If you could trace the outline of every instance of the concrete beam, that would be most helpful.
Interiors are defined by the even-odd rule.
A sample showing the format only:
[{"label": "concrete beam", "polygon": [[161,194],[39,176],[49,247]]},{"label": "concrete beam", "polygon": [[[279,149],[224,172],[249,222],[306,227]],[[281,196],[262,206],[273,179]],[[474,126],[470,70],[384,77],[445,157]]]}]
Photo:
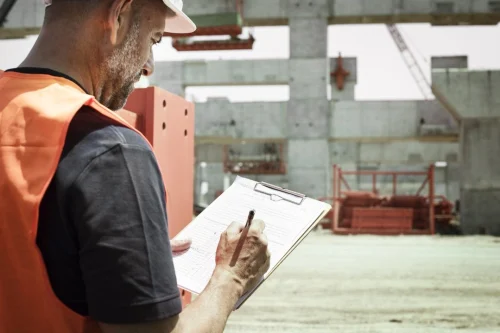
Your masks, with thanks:
[{"label": "concrete beam", "polygon": [[437,161],[445,161],[449,163],[458,163],[459,159],[459,146],[458,142],[452,143],[430,142],[422,142],[414,140],[412,141],[381,143],[351,142],[330,142],[330,154],[333,163],[355,163],[380,165],[380,164],[409,166],[414,165],[429,165]]},{"label": "concrete beam", "polygon": [[205,103],[196,103],[196,137],[227,137],[245,139],[286,138],[286,120],[287,102],[273,102],[231,103],[225,99],[219,99],[215,100],[210,100]]},{"label": "concrete beam", "polygon": [[[287,85],[289,80],[289,63],[288,59],[270,59],[268,60],[235,60],[213,61],[186,61],[181,65],[177,62],[157,62],[155,70],[156,74],[151,78],[150,82],[161,87],[167,87],[171,82],[170,77],[177,81],[179,76],[184,87],[189,86],[216,86],[239,85]],[[182,73],[177,71],[182,65]]]},{"label": "concrete beam", "polygon": [[[490,6],[488,0],[447,0],[452,6],[439,6],[437,1],[429,0],[317,0],[253,0],[244,2],[244,14],[246,24],[251,26],[266,25],[287,25],[289,17],[311,17],[315,15],[328,18],[330,24],[352,24],[375,23],[386,23],[390,22],[397,23],[417,22],[443,25],[474,24],[495,24],[500,21],[500,13],[495,13],[494,8]],[[197,2],[192,1],[186,3],[186,9],[188,13],[203,14],[209,9]],[[216,7],[212,5],[209,13],[215,13],[222,5]],[[227,0],[211,0],[221,4]]]},{"label": "concrete beam", "polygon": [[[336,63],[336,59],[308,58],[299,58],[297,59],[274,59],[252,60],[237,60],[166,62],[156,62],[155,73],[150,79],[150,83],[165,89],[169,89],[173,86],[180,84],[184,86],[218,86],[241,85],[287,85],[292,82],[296,85],[294,94],[291,88],[291,95],[298,98],[326,97],[329,80],[329,63]],[[355,76],[356,68],[355,58],[345,58],[346,66]],[[357,77],[353,76],[347,79],[348,84],[353,82]],[[315,86],[310,86],[312,81]]]},{"label": "concrete beam", "polygon": [[[398,1],[388,0],[253,0],[244,2],[243,12],[245,19],[245,24],[249,26],[262,26],[287,25],[290,17],[325,17],[329,24],[399,23],[429,23],[439,25],[461,25],[465,24],[478,25],[490,24],[495,25],[500,21],[500,12],[495,11],[493,2],[486,0],[451,0],[443,1],[452,5],[439,5],[440,2],[429,0],[402,0]],[[4,28],[0,29],[0,39],[7,38],[19,38],[24,37],[26,32],[37,33],[43,21],[44,9],[43,1],[38,0],[17,1],[7,17]],[[199,15],[221,13],[230,13],[235,11],[234,1],[220,0],[210,0],[198,1],[186,1],[185,10],[188,15]]]},{"label": "concrete beam", "polygon": [[468,67],[468,57],[466,56],[447,56],[445,57],[431,57],[431,67],[433,70],[436,69],[447,69],[456,68],[467,69]]},{"label": "concrete beam", "polygon": [[331,136],[335,138],[358,137],[394,137],[417,136],[418,132],[418,110],[416,101],[391,102],[387,101],[340,101],[332,104]]},{"label": "concrete beam", "polygon": [[[297,99],[292,102],[265,102],[231,103],[226,99],[210,99],[207,103],[196,103],[196,134],[199,139],[222,141],[233,140],[288,139],[316,139],[328,137],[330,141],[349,142],[381,143],[414,141],[427,142],[458,142],[458,129],[448,127],[449,120],[446,113],[442,116],[443,111],[435,101],[400,101],[396,102],[382,101],[371,102],[357,101],[330,102],[322,99]],[[424,118],[426,123],[442,130],[424,135],[418,132],[420,118]],[[371,119],[367,123],[363,118]]]},{"label": "concrete beam", "polygon": [[454,69],[446,70],[433,70],[432,77],[434,87],[439,90],[454,107],[457,111],[461,118],[472,118],[483,117],[500,116],[500,94],[497,93],[500,89],[500,71],[489,71]]}]

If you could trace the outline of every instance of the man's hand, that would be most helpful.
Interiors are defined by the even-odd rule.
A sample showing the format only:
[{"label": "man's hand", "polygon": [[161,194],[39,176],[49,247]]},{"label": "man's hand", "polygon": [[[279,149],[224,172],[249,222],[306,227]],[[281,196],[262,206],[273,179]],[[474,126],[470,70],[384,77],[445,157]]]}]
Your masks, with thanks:
[{"label": "man's hand", "polygon": [[175,254],[175,253],[182,252],[189,249],[192,243],[193,242],[189,239],[185,239],[187,240],[170,240],[172,252]]},{"label": "man's hand", "polygon": [[[216,253],[216,269],[221,269],[227,271],[232,275],[234,279],[240,283],[244,294],[255,286],[270,267],[270,254],[268,248],[268,243],[267,236],[263,233],[265,226],[264,222],[260,220],[254,220],[246,235],[243,232],[244,241],[239,256],[233,261],[233,256],[240,240],[242,234],[243,228],[241,224],[234,222],[230,225],[226,231],[222,233],[221,238]],[[234,261],[234,265],[230,264]]]}]

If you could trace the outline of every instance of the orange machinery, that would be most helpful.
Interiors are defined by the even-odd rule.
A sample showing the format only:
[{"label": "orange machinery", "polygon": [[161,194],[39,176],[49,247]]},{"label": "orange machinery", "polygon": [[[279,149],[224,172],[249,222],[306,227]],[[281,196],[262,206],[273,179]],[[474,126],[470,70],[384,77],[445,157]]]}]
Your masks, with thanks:
[{"label": "orange machinery", "polygon": [[[386,235],[409,234],[434,234],[436,230],[436,223],[444,225],[449,224],[453,218],[452,211],[453,206],[444,196],[435,196],[434,181],[434,165],[431,165],[427,171],[421,172],[395,172],[365,171],[345,171],[334,165],[333,198],[322,198],[323,201],[332,201],[333,209],[322,223],[323,227],[330,227],[335,234],[369,234]],[[424,180],[415,195],[402,195],[397,193],[398,176],[420,176]],[[372,191],[352,191],[345,177],[346,175],[357,176],[370,176],[373,184]],[[392,177],[392,196],[379,196],[377,186],[377,177],[388,177]],[[426,186],[428,190],[426,195],[421,194]]]},{"label": "orange machinery", "polygon": [[[171,239],[191,222],[193,214],[194,162],[194,105],[180,97],[156,87],[137,89],[131,94],[123,110],[117,112],[145,136],[153,146],[164,180],[167,196],[167,207],[169,226],[169,235]],[[181,289],[183,305],[189,304],[191,300],[191,294]]]}]

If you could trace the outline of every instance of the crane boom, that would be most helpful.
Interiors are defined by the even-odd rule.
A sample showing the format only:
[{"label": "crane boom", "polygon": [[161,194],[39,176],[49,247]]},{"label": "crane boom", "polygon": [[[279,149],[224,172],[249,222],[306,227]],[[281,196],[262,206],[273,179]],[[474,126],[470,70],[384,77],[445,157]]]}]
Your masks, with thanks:
[{"label": "crane boom", "polygon": [[425,100],[431,100],[435,99],[451,114],[455,121],[460,122],[461,117],[455,108],[436,87],[427,80],[423,71],[399,30],[395,24],[386,24],[389,32],[400,52],[403,59],[419,88]]}]

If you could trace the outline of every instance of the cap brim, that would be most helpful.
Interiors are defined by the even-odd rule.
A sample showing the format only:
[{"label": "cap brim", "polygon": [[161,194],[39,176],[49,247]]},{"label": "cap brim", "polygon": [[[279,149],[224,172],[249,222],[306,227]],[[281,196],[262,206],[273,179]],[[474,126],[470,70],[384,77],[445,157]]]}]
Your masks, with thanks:
[{"label": "cap brim", "polygon": [[176,15],[167,19],[166,21],[165,32],[168,33],[174,33],[185,34],[194,32],[196,30],[196,26],[194,22],[183,12],[175,7],[169,0],[162,0],[168,7],[174,11]]}]

